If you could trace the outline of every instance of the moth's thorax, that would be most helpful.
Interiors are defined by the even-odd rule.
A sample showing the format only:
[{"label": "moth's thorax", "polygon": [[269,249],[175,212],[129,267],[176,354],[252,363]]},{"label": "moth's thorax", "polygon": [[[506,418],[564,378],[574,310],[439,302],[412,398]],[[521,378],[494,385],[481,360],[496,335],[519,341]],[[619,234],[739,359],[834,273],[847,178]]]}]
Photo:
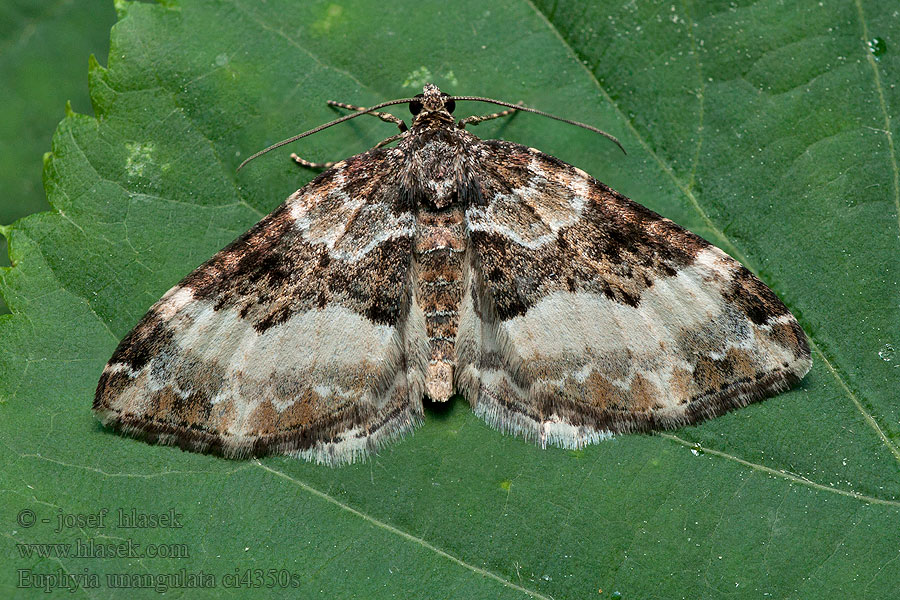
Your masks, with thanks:
[{"label": "moth's thorax", "polygon": [[[476,181],[478,170],[475,160],[480,139],[456,127],[447,113],[431,113],[425,118],[417,121],[410,133],[399,145],[404,157],[401,172],[401,192],[414,209],[427,208],[434,210],[444,209],[453,204],[464,205],[479,196],[479,189]],[[444,121],[442,114],[449,118],[449,123]]]},{"label": "moth's thorax", "polygon": [[434,211],[423,209],[417,210],[417,227],[414,245],[416,303],[424,313],[430,353],[425,384],[426,392],[434,401],[446,401],[452,395],[456,354],[455,343],[459,322],[459,310],[463,292],[463,273],[467,244],[464,226],[464,215],[461,207],[456,206],[446,210]]}]

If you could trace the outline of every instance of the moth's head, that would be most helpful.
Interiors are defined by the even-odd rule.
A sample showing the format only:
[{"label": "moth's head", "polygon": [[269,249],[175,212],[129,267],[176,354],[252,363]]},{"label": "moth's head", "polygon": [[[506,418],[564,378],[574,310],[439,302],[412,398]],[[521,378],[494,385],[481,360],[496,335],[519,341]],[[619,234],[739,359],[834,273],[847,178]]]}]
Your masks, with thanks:
[{"label": "moth's head", "polygon": [[449,117],[455,109],[455,102],[451,99],[449,94],[444,93],[436,86],[430,83],[423,86],[423,92],[415,96],[416,100],[409,103],[409,109],[412,115],[415,117],[414,122],[418,122],[423,117],[437,113]]}]

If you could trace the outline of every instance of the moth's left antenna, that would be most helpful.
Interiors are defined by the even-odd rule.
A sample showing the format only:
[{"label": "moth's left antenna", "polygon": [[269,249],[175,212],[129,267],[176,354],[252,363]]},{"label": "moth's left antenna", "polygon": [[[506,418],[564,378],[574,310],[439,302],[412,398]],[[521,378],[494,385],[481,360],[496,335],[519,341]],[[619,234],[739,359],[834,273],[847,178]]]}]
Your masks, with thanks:
[{"label": "moth's left antenna", "polygon": [[262,155],[280,147],[298,140],[340,123],[374,111],[387,106],[398,104],[408,103],[418,100],[415,98],[405,98],[388,101],[381,103],[360,111],[344,116],[305,132],[291,137],[276,143],[254,154],[246,159],[236,168],[239,172],[246,164]]}]

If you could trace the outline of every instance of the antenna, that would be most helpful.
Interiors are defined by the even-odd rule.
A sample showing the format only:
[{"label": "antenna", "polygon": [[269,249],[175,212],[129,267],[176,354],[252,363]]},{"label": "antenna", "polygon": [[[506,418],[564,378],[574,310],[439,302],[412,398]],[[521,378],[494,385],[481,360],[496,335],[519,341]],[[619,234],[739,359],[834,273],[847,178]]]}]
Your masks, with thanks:
[{"label": "antenna", "polygon": [[388,101],[378,104],[361,111],[350,114],[344,116],[305,132],[291,137],[276,143],[254,154],[246,159],[238,166],[237,171],[239,171],[248,163],[258,157],[273,150],[323,130],[337,124],[371,112],[384,107],[392,105],[412,102],[418,100],[414,98],[406,98]]},{"label": "antenna", "polygon": [[[384,102],[354,113],[346,115],[332,121],[278,142],[252,155],[246,159],[236,168],[239,172],[243,167],[256,158],[273,150],[343,122],[374,111],[387,106],[420,101],[422,98],[403,98]],[[532,113],[586,129],[599,134],[614,142],[623,152],[627,154],[624,148],[617,138],[608,133],[590,125],[561,117],[539,110],[489,98],[473,96],[449,96],[444,98],[445,101],[478,101],[508,107],[520,111]]]},{"label": "antenna", "polygon": [[549,113],[520,105],[483,97],[469,96],[451,96],[445,100],[464,101],[477,101],[484,102],[516,109],[520,111],[529,112],[589,130],[599,134],[605,137],[613,142],[621,149],[623,153],[627,154],[624,148],[617,138],[606,132],[587,124],[553,115]]}]

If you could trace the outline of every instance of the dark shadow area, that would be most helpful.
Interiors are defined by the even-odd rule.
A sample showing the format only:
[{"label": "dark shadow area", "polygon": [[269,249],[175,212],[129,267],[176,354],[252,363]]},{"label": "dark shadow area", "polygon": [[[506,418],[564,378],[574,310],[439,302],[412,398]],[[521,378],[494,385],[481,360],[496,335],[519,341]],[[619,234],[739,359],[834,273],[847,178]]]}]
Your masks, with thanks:
[{"label": "dark shadow area", "polygon": [[468,404],[464,397],[459,394],[454,394],[447,402],[437,402],[432,400],[426,395],[423,400],[423,406],[427,417],[439,420],[448,420],[454,408],[458,408],[458,404]]}]

